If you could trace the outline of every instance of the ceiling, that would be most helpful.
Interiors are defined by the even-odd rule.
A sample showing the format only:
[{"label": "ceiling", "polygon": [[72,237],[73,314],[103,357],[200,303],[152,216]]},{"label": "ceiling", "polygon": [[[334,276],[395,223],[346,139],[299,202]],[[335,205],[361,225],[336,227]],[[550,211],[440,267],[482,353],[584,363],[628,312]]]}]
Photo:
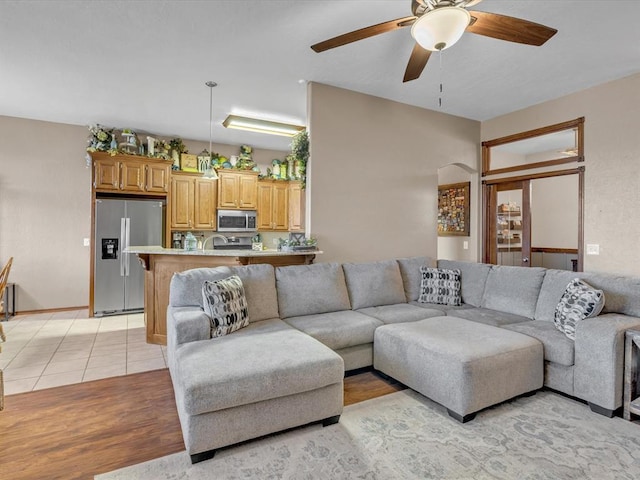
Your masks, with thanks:
[{"label": "ceiling", "polygon": [[[5,1],[0,2],[0,115],[83,125],[98,123],[108,126],[209,141],[209,89],[204,83],[212,79],[220,85],[213,90],[214,142],[249,145],[280,150],[288,150],[289,138],[228,130],[219,125],[229,112],[301,124],[306,120],[306,82],[319,82],[472,119],[485,120],[640,71],[640,42],[636,22],[640,15],[639,0],[486,0],[472,8],[519,17],[554,27],[560,31],[541,48],[515,44],[466,33],[456,45],[444,51],[440,70],[437,54],[433,55],[421,78],[403,85],[402,76],[413,45],[409,27],[318,54],[310,50],[310,45],[345,32],[410,14],[410,0],[344,0],[88,1]],[[442,107],[438,107],[438,83],[444,83]]]}]

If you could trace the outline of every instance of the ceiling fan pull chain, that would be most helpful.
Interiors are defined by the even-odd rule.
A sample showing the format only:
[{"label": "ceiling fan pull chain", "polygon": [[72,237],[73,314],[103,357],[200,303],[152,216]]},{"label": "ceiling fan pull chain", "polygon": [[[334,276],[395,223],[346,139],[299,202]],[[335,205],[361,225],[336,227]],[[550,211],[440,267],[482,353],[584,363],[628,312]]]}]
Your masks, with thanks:
[{"label": "ceiling fan pull chain", "polygon": [[443,89],[442,74],[443,70],[442,65],[442,50],[439,50],[439,97],[438,101],[440,109],[442,106],[442,99]]}]

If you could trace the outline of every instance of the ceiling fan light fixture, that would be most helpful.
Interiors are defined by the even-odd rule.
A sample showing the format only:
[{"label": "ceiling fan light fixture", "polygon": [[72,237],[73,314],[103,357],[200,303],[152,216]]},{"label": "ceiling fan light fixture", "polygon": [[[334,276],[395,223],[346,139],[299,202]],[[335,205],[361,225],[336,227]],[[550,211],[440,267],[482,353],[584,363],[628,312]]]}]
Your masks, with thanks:
[{"label": "ceiling fan light fixture", "polygon": [[306,128],[303,126],[284,123],[234,115],[228,115],[226,119],[222,122],[224,127],[229,128],[267,134],[292,137]]},{"label": "ceiling fan light fixture", "polygon": [[452,46],[460,39],[470,22],[471,17],[468,11],[461,7],[440,7],[427,12],[418,19],[413,25],[411,30],[411,34],[418,44],[424,48],[431,51],[438,51],[446,49]]}]

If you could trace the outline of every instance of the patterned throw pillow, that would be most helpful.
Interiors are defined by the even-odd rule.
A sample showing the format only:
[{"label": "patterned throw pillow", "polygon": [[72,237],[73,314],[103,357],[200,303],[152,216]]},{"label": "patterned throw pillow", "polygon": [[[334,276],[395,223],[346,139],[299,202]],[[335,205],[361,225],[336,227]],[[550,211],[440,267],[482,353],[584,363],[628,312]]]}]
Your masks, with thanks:
[{"label": "patterned throw pillow", "polygon": [[433,268],[424,266],[420,268],[422,276],[420,295],[418,299],[419,303],[428,303],[458,306],[462,305],[461,292],[461,272],[457,269],[447,269]]},{"label": "patterned throw pillow", "polygon": [[604,291],[595,289],[581,279],[575,278],[568,284],[562,297],[555,310],[554,321],[555,326],[569,338],[575,341],[575,327],[578,322],[587,318],[596,316],[602,311],[605,301]]},{"label": "patterned throw pillow", "polygon": [[213,281],[204,281],[202,290],[204,311],[211,318],[211,337],[213,338],[229,334],[239,329],[249,325],[249,320],[247,303],[244,288],[241,280],[237,275],[233,275],[224,279]]}]

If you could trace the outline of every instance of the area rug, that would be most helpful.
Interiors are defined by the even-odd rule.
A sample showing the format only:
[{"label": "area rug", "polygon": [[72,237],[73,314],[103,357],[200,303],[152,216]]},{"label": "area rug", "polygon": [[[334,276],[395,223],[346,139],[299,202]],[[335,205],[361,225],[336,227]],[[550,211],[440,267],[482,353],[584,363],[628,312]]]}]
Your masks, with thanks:
[{"label": "area rug", "polygon": [[192,466],[186,451],[97,476],[98,480],[183,480],[234,479],[353,479],[376,480],[401,479],[502,479],[506,480],[523,479],[549,480],[572,479],[640,479],[640,425],[617,418],[611,419],[592,413],[586,405],[551,392],[542,391],[531,397],[517,399],[479,413],[473,421],[461,424],[449,417],[443,407],[410,390],[406,390],[346,407],[339,424],[323,428],[319,425],[297,429],[219,451],[213,459]]}]

